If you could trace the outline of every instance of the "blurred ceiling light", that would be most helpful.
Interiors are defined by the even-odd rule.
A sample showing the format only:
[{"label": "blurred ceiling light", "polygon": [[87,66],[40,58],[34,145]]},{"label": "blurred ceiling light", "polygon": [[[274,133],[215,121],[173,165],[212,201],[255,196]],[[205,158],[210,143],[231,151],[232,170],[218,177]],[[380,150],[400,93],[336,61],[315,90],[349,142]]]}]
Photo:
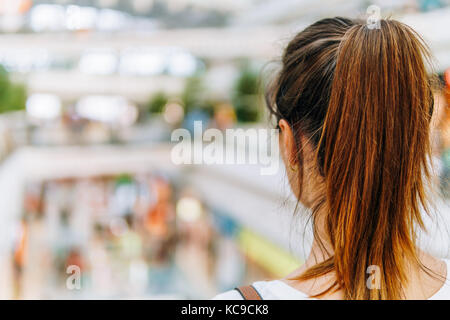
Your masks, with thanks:
[{"label": "blurred ceiling light", "polygon": [[128,16],[121,12],[116,10],[108,9],[101,9],[99,12],[97,22],[97,29],[101,31],[116,31],[124,28],[128,21]]},{"label": "blurred ceiling light", "polygon": [[88,96],[80,99],[76,105],[76,113],[81,117],[92,120],[113,124],[117,124],[125,126],[132,125],[137,119],[138,115],[138,111],[136,106],[129,103],[129,102],[125,97],[119,96],[105,96],[96,95],[92,96]]},{"label": "blurred ceiling light", "polygon": [[196,72],[197,66],[197,62],[195,58],[192,54],[185,52],[179,52],[172,54],[169,60],[168,71],[171,75],[183,77],[192,76]]},{"label": "blurred ceiling light", "polygon": [[3,50],[0,54],[0,64],[4,65],[9,71],[15,72],[26,73],[35,70],[45,70],[49,68],[50,62],[50,58],[48,53],[45,49],[37,50]]},{"label": "blurred ceiling light", "polygon": [[116,70],[118,62],[118,58],[114,51],[107,49],[95,49],[86,51],[81,57],[79,63],[79,67],[80,71],[87,74],[98,75],[108,75],[113,74]]},{"label": "blurred ceiling light", "polygon": [[154,2],[154,0],[133,0],[132,3],[133,8],[136,12],[141,13],[145,13],[149,11],[153,6]]},{"label": "blurred ceiling light", "polygon": [[62,109],[62,104],[60,99],[58,96],[50,94],[33,94],[27,99],[26,106],[26,110],[28,115],[32,118],[40,120],[52,120],[57,118],[61,115]]},{"label": "blurred ceiling light", "polygon": [[182,197],[178,202],[176,206],[176,213],[178,218],[184,221],[189,222],[193,222],[197,220],[201,217],[203,211],[201,202],[197,199],[192,197]]},{"label": "blurred ceiling light", "polygon": [[31,10],[30,15],[30,27],[33,31],[37,32],[48,31],[59,31],[64,29],[65,23],[65,10],[63,6],[59,5],[43,4],[34,6]]},{"label": "blurred ceiling light", "polygon": [[123,51],[121,56],[119,68],[119,73],[127,75],[154,75],[163,73],[166,68],[167,63],[166,56],[161,52],[155,50],[137,49],[127,49]]},{"label": "blurred ceiling light", "polygon": [[68,5],[66,11],[66,25],[67,29],[72,30],[87,30],[94,29],[97,22],[98,14],[98,10],[93,7],[83,7],[75,5]]},{"label": "blurred ceiling light", "polygon": [[176,102],[169,102],[165,107],[164,111],[163,116],[166,122],[173,125],[179,123],[183,120],[184,114],[184,109],[182,105]]}]

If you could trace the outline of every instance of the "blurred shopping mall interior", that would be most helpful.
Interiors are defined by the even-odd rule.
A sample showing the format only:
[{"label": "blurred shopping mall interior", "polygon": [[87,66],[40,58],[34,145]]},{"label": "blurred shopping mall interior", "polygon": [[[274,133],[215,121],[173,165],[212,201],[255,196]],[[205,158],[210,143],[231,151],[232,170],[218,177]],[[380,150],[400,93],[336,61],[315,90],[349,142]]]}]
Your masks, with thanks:
[{"label": "blurred shopping mall interior", "polygon": [[416,29],[429,44],[434,58],[433,65],[443,87],[435,92],[437,110],[433,127],[433,152],[437,170],[435,182],[439,190],[435,217],[426,221],[432,231],[421,236],[421,244],[437,256],[450,258],[450,239],[444,228],[450,228],[450,0],[444,0],[168,0],[0,0],[0,299],[202,299],[251,281],[281,277],[302,264],[312,235],[303,214],[292,215],[295,207],[282,167],[276,175],[263,176],[256,164],[216,165],[175,165],[171,159],[171,133],[179,127],[192,131],[194,121],[202,121],[204,128],[266,128],[270,126],[262,92],[265,82],[275,70],[284,46],[293,35],[309,24],[324,17],[343,16],[366,18],[369,5],[379,6],[382,15],[400,20]]}]

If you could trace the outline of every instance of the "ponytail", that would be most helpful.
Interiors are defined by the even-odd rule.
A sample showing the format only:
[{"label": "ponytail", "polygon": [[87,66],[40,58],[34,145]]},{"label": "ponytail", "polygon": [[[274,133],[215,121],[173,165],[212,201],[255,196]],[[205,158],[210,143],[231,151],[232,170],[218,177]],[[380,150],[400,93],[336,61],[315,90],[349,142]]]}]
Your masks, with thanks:
[{"label": "ponytail", "polygon": [[[429,56],[426,46],[414,31],[400,22],[381,20],[379,29],[369,29],[362,21],[338,18],[320,20],[299,33],[288,45],[283,57],[283,67],[267,96],[268,108],[277,119],[286,119],[293,129],[299,151],[298,160],[301,166],[303,158],[299,135],[305,135],[315,148],[318,172],[323,177],[325,192],[313,208],[313,213],[325,212],[325,227],[333,252],[330,258],[309,268],[300,276],[300,280],[311,279],[335,271],[336,283],[318,296],[339,288],[347,299],[399,299],[404,297],[403,290],[408,281],[407,262],[417,262],[415,227],[423,227],[421,208],[428,208],[424,184],[429,177],[427,166],[430,155],[429,129],[433,103],[430,85],[424,61]],[[370,270],[377,270],[376,289],[367,285]],[[299,170],[299,184],[303,185],[302,170]]]},{"label": "ponytail", "polygon": [[[326,184],[327,230],[334,247],[334,265],[339,285],[344,289],[345,297],[353,299],[402,299],[402,288],[408,281],[405,264],[406,258],[417,262],[414,228],[416,224],[423,227],[420,208],[426,206],[423,178],[428,176],[427,163],[430,153],[429,138],[430,112],[432,105],[428,78],[423,58],[428,52],[413,31],[399,22],[382,20],[380,29],[370,30],[367,26],[358,25],[349,29],[339,47],[329,104],[318,149],[324,149],[323,170]],[[379,290],[370,290],[367,286],[368,266],[375,266],[379,271]]]}]

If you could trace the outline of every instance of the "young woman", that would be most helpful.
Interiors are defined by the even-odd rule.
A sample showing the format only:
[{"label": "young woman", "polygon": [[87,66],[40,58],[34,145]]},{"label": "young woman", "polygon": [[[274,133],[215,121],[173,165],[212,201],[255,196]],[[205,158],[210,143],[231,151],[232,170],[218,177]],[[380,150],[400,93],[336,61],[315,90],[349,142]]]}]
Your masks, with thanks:
[{"label": "young woman", "polygon": [[425,65],[429,54],[420,37],[408,26],[394,20],[381,20],[379,28],[371,29],[363,22],[342,18],[319,20],[297,35],[286,48],[282,61],[282,69],[267,95],[268,106],[277,119],[280,132],[280,147],[291,187],[300,202],[311,210],[314,229],[314,239],[311,252],[305,264],[284,279],[272,281],[259,281],[252,285],[218,295],[215,299],[438,299],[450,299],[450,262],[437,259],[416,247],[416,228],[423,228],[421,213],[428,210],[427,192],[430,176],[430,123],[433,112],[432,82]]}]

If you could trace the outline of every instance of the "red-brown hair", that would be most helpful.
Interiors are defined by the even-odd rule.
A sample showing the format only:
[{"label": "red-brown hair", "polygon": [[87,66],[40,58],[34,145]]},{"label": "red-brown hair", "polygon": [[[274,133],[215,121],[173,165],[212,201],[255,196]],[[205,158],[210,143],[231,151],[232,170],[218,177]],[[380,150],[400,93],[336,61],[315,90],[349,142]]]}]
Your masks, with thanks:
[{"label": "red-brown hair", "polygon": [[[313,208],[313,213],[321,210],[326,212],[326,231],[334,251],[332,257],[308,269],[300,278],[304,280],[314,278],[335,271],[337,283],[328,290],[341,289],[346,299],[403,299],[403,290],[407,282],[406,261],[417,261],[415,226],[423,227],[421,212],[427,205],[425,182],[429,178],[428,165],[430,154],[430,123],[433,107],[431,83],[424,61],[430,54],[419,36],[408,26],[393,20],[381,20],[379,29],[371,29],[362,22],[343,18],[320,20],[299,33],[288,45],[283,56],[283,66],[267,95],[268,108],[279,119],[286,119],[293,129],[297,144],[299,165],[304,163],[300,136],[305,136],[314,144],[317,169],[324,179],[325,191]],[[381,269],[380,290],[371,290],[366,287],[367,267],[374,264]],[[302,186],[303,170],[299,170],[299,181]]]}]

